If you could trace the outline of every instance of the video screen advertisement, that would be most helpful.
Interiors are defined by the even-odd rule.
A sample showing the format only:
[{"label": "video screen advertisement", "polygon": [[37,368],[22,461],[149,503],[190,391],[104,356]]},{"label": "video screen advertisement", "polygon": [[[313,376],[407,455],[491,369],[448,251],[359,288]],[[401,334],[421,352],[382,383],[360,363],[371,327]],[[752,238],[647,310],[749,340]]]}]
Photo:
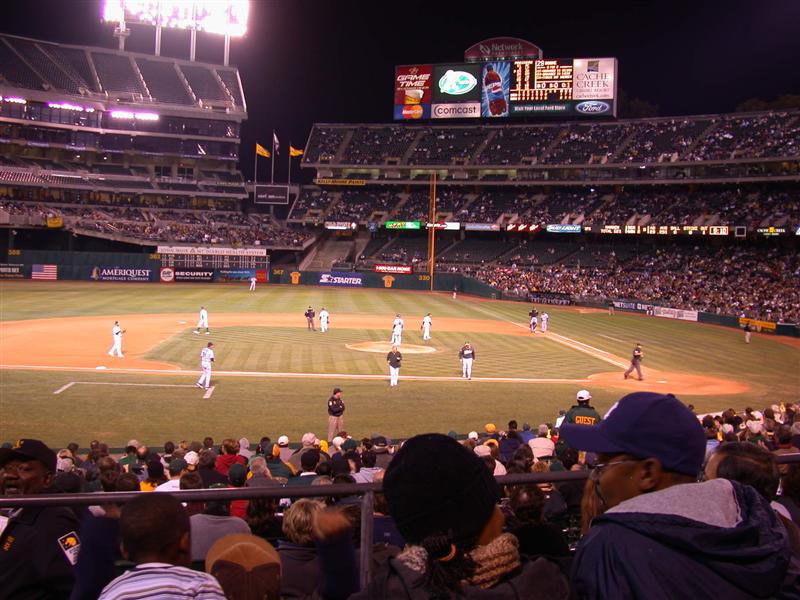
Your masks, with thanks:
[{"label": "video screen advertisement", "polygon": [[546,59],[527,59],[473,63],[399,66],[395,71],[394,120],[498,118],[528,117],[585,118],[591,119],[617,117],[617,62],[616,58]]}]

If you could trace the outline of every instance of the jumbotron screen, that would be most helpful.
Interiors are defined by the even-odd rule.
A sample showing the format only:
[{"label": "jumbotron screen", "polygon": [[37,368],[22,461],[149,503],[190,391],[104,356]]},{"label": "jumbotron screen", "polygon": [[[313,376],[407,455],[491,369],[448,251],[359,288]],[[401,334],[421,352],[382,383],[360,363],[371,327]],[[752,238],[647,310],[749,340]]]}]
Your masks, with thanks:
[{"label": "jumbotron screen", "polygon": [[544,59],[531,58],[502,61],[448,64],[406,65],[395,67],[394,120],[537,117],[570,117],[607,118],[616,116],[617,58],[588,58]]}]

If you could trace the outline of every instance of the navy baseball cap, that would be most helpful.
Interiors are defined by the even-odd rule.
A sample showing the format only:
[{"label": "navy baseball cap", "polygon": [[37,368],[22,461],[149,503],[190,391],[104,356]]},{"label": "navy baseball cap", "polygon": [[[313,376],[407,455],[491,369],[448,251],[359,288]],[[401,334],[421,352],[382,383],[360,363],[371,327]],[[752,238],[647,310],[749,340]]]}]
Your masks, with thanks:
[{"label": "navy baseball cap", "polygon": [[606,454],[624,453],[641,458],[657,458],[666,470],[694,476],[700,471],[705,456],[706,440],[702,426],[686,406],[673,395],[650,392],[637,392],[625,396],[612,406],[602,422],[594,426],[571,424],[563,424],[560,431],[561,437],[570,446],[576,449]]},{"label": "navy baseball cap", "polygon": [[56,454],[41,441],[34,439],[21,439],[9,448],[4,448],[0,449],[0,466],[4,465],[11,460],[15,458],[25,461],[32,460],[37,460],[43,464],[48,470],[54,473],[56,470],[57,458]]}]

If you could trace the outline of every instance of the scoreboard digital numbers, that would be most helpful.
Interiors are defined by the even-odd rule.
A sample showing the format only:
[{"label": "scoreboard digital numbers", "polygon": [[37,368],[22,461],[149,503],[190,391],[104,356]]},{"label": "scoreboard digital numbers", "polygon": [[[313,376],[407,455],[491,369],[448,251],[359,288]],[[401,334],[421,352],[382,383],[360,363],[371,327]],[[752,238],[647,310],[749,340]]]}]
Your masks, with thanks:
[{"label": "scoreboard digital numbers", "polygon": [[157,252],[160,256],[161,267],[212,269],[269,269],[269,259],[266,248],[242,248],[187,246],[158,246]]}]

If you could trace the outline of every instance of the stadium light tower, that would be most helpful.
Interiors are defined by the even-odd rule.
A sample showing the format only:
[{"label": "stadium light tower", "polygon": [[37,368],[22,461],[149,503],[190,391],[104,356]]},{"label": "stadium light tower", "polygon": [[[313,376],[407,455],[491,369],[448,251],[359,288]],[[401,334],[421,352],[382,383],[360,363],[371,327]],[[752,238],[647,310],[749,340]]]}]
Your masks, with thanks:
[{"label": "stadium light tower", "polygon": [[190,60],[194,61],[196,56],[196,37],[198,31],[224,35],[224,66],[229,64],[231,37],[242,37],[246,32],[250,5],[248,0],[105,0],[102,20],[106,22],[116,23],[115,36],[119,38],[119,50],[124,50],[125,40],[130,32],[128,26],[132,23],[155,26],[155,54],[160,56],[162,27],[190,30]]}]

